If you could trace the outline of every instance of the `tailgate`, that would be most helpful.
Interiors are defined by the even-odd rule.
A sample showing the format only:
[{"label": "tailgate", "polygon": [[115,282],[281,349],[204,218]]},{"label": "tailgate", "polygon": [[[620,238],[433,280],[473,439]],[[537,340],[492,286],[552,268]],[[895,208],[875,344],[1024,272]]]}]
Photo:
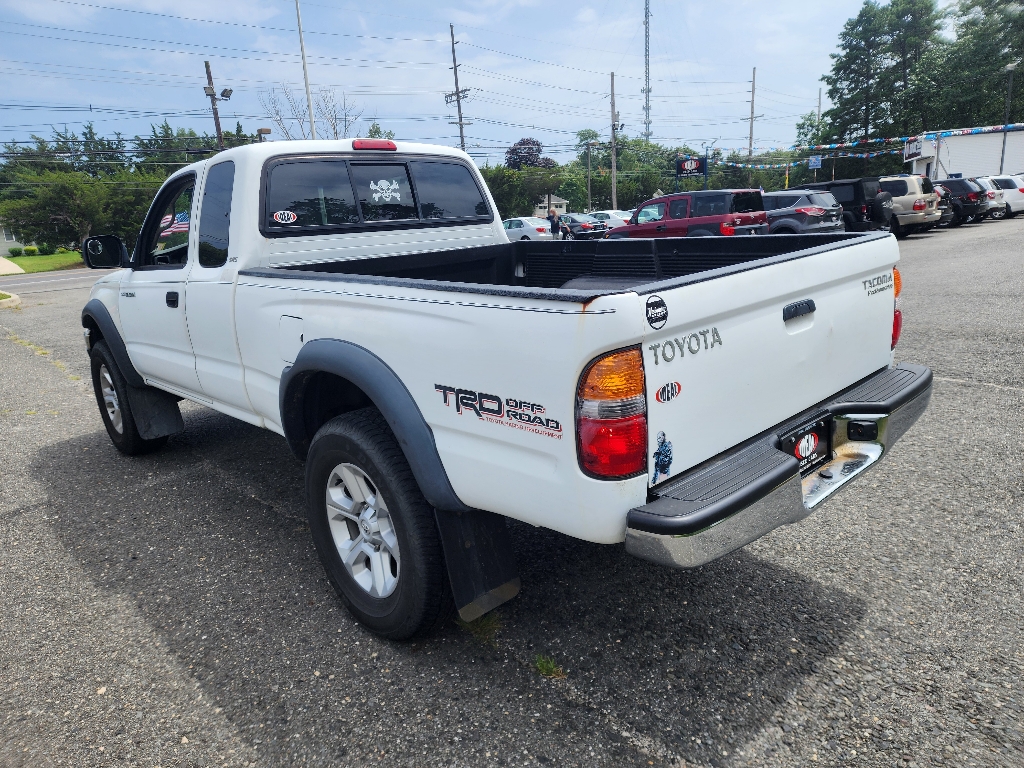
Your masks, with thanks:
[{"label": "tailgate", "polygon": [[653,486],[770,428],[890,364],[894,300],[892,269],[900,256],[894,237],[849,240],[849,245],[761,266],[717,277],[694,275],[695,281],[642,296],[648,320],[643,347],[648,408],[649,480]]}]

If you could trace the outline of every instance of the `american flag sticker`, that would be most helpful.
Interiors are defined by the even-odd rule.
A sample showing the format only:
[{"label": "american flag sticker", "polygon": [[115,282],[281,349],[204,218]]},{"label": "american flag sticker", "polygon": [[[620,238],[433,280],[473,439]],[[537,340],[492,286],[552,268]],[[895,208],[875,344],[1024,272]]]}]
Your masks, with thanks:
[{"label": "american flag sticker", "polygon": [[161,221],[160,227],[168,227],[159,234],[161,238],[169,236],[176,233],[187,233],[189,229],[189,212],[180,212],[172,220],[169,215],[164,217]]}]

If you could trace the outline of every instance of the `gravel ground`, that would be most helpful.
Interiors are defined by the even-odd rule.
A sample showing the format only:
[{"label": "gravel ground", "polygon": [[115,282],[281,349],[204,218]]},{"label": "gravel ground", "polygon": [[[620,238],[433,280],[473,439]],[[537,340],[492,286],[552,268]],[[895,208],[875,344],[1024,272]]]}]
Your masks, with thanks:
[{"label": "gravel ground", "polygon": [[[112,449],[97,416],[77,319],[90,282],[85,274],[51,285],[3,279],[25,302],[19,310],[0,310],[0,596],[0,766],[284,766],[486,766],[490,765],[669,766],[945,765],[1016,766],[1024,765],[1021,538],[1024,310],[1019,251],[1024,219],[913,237],[901,244],[906,325],[898,357],[932,366],[937,380],[930,410],[874,473],[807,519],[703,568],[679,573],[629,558],[621,548],[592,545],[523,525],[514,526],[524,591],[471,633],[454,623],[428,642],[386,643],[363,631],[339,605],[316,559],[304,518],[301,468],[280,438],[192,405],[184,408],[186,431],[155,456],[129,460]],[[549,656],[564,669],[565,679],[542,678],[533,667],[537,654]]]}]

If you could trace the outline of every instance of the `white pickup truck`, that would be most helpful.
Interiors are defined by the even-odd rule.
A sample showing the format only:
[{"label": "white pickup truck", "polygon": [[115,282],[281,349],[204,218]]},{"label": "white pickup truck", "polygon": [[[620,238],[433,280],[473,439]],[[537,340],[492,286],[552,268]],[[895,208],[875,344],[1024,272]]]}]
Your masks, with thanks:
[{"label": "white pickup truck", "polygon": [[385,637],[406,638],[427,632],[455,608],[469,621],[516,595],[520,582],[505,517],[598,543],[622,544],[636,556],[674,567],[697,567],[741,547],[783,524],[794,523],[885,455],[925,409],[931,394],[931,371],[892,359],[902,323],[897,243],[887,234],[509,242],[483,180],[467,154],[441,146],[359,139],[259,144],[232,149],[173,173],[157,194],[131,255],[115,236],[91,236],[82,245],[88,266],[118,270],[97,280],[82,317],[100,415],[115,446],[127,455],[151,451],[184,427],[177,403],[184,398],[281,434],[305,466],[309,521],[316,548],[333,585],[357,618]]}]

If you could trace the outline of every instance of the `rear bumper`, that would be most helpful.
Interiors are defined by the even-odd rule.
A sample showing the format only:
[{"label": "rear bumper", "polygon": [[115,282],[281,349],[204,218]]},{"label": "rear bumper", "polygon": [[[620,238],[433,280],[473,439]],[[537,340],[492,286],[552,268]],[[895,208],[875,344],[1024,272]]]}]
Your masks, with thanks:
[{"label": "rear bumper", "polygon": [[[748,544],[776,528],[806,518],[815,507],[880,460],[926,409],[932,392],[932,373],[927,367],[905,364],[875,374],[847,390],[770,431],[688,472],[654,491],[658,498],[628,512],[625,550],[637,557],[673,567],[688,568],[700,566]],[[780,450],[780,436],[802,425],[829,416],[833,422],[833,457],[828,463],[801,479],[797,458]],[[863,442],[847,439],[847,424],[852,420],[877,424],[877,438]]]}]

